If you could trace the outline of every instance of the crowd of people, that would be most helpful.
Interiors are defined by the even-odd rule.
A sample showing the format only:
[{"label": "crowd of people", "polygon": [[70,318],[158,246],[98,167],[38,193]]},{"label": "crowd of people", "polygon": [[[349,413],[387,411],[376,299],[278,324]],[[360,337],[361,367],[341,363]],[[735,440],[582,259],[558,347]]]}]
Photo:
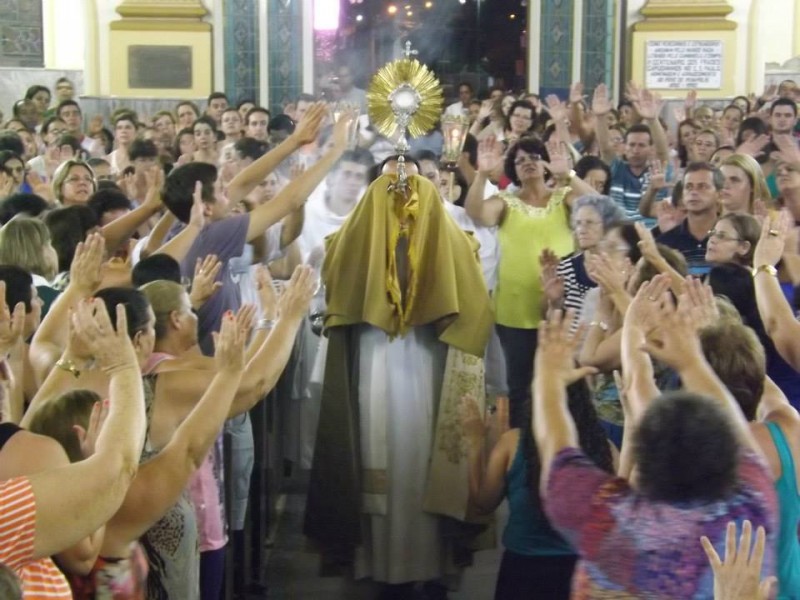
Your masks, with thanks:
[{"label": "crowd of people", "polygon": [[[0,129],[0,585],[3,598],[221,599],[228,539],[244,529],[255,444],[248,414],[285,377],[292,381],[286,403],[302,406],[300,428],[284,432],[298,468],[312,470],[305,530],[335,571],[373,581],[379,598],[447,598],[489,518],[505,499],[509,508],[495,598],[641,598],[800,599],[800,321],[800,158],[797,84],[788,80],[757,95],[704,103],[692,92],[668,106],[658,95],[631,82],[616,102],[602,83],[588,96],[577,82],[563,98],[491,88],[482,98],[464,81],[443,114],[463,117],[469,128],[457,165],[444,162],[441,126],[409,142],[410,196],[390,209],[385,196],[397,179],[396,143],[373,129],[351,69],[343,65],[329,91],[338,108],[305,93],[276,114],[253,101],[212,92],[203,109],[188,99],[150,116],[119,108],[108,121],[85,117],[69,80],[29,88]],[[429,488],[441,454],[464,467],[464,534]],[[222,429],[233,437],[231,468],[223,469]],[[445,398],[459,389],[455,412]]]}]

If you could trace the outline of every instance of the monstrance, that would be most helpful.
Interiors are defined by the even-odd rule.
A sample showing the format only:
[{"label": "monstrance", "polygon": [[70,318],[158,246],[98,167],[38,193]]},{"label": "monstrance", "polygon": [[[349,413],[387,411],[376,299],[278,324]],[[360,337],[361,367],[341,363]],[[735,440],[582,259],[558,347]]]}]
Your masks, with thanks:
[{"label": "monstrance", "polygon": [[399,133],[395,148],[400,157],[398,161],[398,181],[393,188],[404,193],[407,189],[407,175],[403,156],[409,149],[407,135],[414,137],[424,135],[435,125],[441,114],[443,103],[443,95],[441,85],[431,70],[410,56],[418,52],[411,50],[411,44],[408,40],[405,44],[404,58],[391,62],[380,69],[373,78],[367,91],[368,111],[372,123],[381,134],[389,138]]}]

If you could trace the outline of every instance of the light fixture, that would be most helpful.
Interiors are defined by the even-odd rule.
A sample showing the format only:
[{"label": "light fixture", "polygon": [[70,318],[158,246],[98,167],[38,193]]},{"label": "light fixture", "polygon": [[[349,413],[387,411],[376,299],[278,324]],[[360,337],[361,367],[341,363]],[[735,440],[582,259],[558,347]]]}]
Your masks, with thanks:
[{"label": "light fixture", "polygon": [[313,27],[315,31],[336,31],[339,27],[340,5],[339,0],[314,0],[313,23]]},{"label": "light fixture", "polygon": [[408,17],[412,17],[413,15],[413,11],[409,10],[406,12],[406,16]]},{"label": "light fixture", "polygon": [[357,16],[356,14],[355,20],[358,22],[362,22],[363,20],[363,15],[359,14]]},{"label": "light fixture", "polygon": [[513,20],[516,19],[516,15],[513,13],[509,15],[509,19]]},{"label": "light fixture", "polygon": [[392,15],[396,14],[397,10],[397,7],[394,5],[389,5],[387,8],[387,10],[388,14]]},{"label": "light fixture", "polygon": [[429,0],[427,1],[426,1],[424,5],[426,9],[428,9],[432,8],[433,4],[433,2]]},{"label": "light fixture", "polygon": [[466,0],[459,0],[459,3],[463,5],[464,4],[466,3]]}]

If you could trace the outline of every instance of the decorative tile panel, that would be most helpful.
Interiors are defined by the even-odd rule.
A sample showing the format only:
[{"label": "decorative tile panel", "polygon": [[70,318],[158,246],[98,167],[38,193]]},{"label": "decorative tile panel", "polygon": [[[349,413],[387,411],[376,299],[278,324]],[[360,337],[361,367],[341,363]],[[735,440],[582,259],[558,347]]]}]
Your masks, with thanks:
[{"label": "decorative tile panel", "polygon": [[44,64],[43,41],[42,6],[41,1],[27,0],[0,0],[0,66],[11,67],[42,68]]},{"label": "decorative tile panel", "polygon": [[247,99],[258,101],[259,93],[259,37],[258,4],[256,0],[225,0],[224,5],[225,92],[232,103]]},{"label": "decorative tile panel", "polygon": [[284,104],[294,101],[302,90],[302,9],[300,0],[268,0],[268,30],[269,92],[270,110],[275,114],[282,112]]},{"label": "decorative tile panel", "polygon": [[541,4],[540,72],[540,94],[556,93],[563,97],[567,95],[571,83],[573,32],[573,16],[574,4],[573,0],[544,0]]},{"label": "decorative tile panel", "polygon": [[585,92],[590,98],[597,84],[604,83],[611,89],[613,87],[615,63],[614,57],[615,23],[615,9],[613,0],[584,0],[583,9],[583,25],[581,79],[585,87]]}]

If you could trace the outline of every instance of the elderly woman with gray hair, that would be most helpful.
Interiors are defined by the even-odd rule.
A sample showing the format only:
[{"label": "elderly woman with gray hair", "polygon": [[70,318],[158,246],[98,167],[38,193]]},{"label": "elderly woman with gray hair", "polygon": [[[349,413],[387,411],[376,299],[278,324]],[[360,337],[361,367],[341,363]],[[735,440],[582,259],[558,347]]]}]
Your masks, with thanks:
[{"label": "elderly woman with gray hair", "polygon": [[571,215],[571,225],[575,236],[577,250],[571,255],[559,260],[550,250],[545,250],[540,257],[542,268],[542,281],[547,301],[547,310],[560,309],[573,309],[577,315],[581,313],[586,293],[597,285],[588,275],[585,264],[586,256],[597,250],[607,231],[613,224],[623,221],[625,217],[624,213],[612,199],[603,195],[584,195],[575,200]]}]

